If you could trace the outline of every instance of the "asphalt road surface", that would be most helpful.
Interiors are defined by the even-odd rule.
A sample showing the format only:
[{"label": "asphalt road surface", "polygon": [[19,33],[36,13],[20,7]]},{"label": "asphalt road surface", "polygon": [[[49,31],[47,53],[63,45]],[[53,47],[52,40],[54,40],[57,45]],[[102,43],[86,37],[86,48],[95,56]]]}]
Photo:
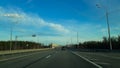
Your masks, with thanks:
[{"label": "asphalt road surface", "polygon": [[87,61],[79,56],[75,54],[68,50],[60,50],[56,49],[54,50],[50,50],[38,52],[33,53],[29,54],[31,53],[24,55],[26,54],[19,56],[21,57],[17,56],[16,59],[14,55],[14,58],[10,59],[5,58],[7,59],[6,60],[0,61],[0,68],[100,68],[100,67],[95,65],[95,64],[88,61]]},{"label": "asphalt road surface", "polygon": [[83,57],[84,57],[93,62],[103,67],[104,68],[120,68],[120,53],[118,52],[84,52],[76,51],[74,52],[78,54]]}]

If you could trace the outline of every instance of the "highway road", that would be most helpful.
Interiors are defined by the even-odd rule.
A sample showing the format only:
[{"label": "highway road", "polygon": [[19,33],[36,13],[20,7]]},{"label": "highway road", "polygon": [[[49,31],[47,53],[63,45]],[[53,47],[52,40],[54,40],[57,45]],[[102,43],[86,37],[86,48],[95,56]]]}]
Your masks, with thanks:
[{"label": "highway road", "polygon": [[86,58],[92,62],[93,62],[103,67],[104,68],[120,68],[120,53],[118,52],[83,52],[77,51],[74,53],[76,53],[81,56],[85,58]]},{"label": "highway road", "polygon": [[85,52],[75,51],[67,50],[55,49],[52,49],[48,50],[34,52],[22,53],[8,55],[0,56],[0,68],[120,68],[120,63],[119,65],[120,59],[120,55],[119,53],[103,52]]},{"label": "highway road", "polygon": [[7,58],[9,57],[6,58],[7,60],[0,61],[0,68],[100,68],[91,63],[87,61],[80,57],[68,50],[65,50],[55,49],[53,50],[49,50],[37,52],[26,54],[21,54],[20,58],[17,54],[17,56],[12,55],[15,57],[11,59]]}]

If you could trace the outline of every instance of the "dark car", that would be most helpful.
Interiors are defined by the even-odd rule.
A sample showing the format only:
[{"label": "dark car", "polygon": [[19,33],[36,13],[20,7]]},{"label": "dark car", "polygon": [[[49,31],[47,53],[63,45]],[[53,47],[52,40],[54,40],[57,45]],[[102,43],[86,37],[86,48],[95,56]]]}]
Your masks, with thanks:
[{"label": "dark car", "polygon": [[65,49],[64,45],[61,49],[61,50],[65,50]]}]

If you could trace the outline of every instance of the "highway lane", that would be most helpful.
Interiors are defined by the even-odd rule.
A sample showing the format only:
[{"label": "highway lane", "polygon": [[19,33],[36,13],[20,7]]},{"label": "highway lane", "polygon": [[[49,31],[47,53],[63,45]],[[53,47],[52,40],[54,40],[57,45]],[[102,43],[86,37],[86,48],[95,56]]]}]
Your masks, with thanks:
[{"label": "highway lane", "polygon": [[54,51],[53,50],[49,50],[45,51],[35,52],[31,54],[21,55],[23,56],[19,58],[17,55],[18,58],[13,59],[5,61],[1,61],[0,64],[0,68],[22,68],[26,65],[32,62],[34,62],[43,58],[44,57],[45,57],[50,54],[54,53]]},{"label": "highway lane", "polygon": [[74,54],[70,51],[66,50],[65,51],[57,50],[50,50],[46,51],[38,52],[32,55],[30,55],[23,57],[18,58],[5,61],[1,61],[0,64],[0,68],[97,68],[96,66],[86,61],[78,56]]},{"label": "highway lane", "polygon": [[54,54],[50,55],[50,56],[45,58],[45,59],[42,60],[37,62],[37,63],[27,66],[26,68],[97,68],[97,67],[86,61],[82,59],[78,56],[75,55],[69,51],[58,51]]},{"label": "highway lane", "polygon": [[[12,59],[20,57],[26,56],[37,53],[38,51],[38,53],[41,52],[48,51],[46,50],[41,50],[37,51],[33,51],[25,52],[19,53],[21,52],[16,53],[4,54],[0,55],[0,61],[9,60],[7,59]],[[50,49],[49,48],[49,50],[50,50]]]},{"label": "highway lane", "polygon": [[80,51],[76,52],[78,54],[84,57],[97,64],[103,67],[104,68],[120,68],[120,54],[119,53],[107,52],[78,52]]}]

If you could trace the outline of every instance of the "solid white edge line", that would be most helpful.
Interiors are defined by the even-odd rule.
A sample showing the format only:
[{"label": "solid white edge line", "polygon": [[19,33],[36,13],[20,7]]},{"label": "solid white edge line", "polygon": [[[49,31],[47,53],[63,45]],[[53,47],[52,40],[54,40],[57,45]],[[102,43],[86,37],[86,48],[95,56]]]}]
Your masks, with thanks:
[{"label": "solid white edge line", "polygon": [[36,53],[31,53],[33,54],[24,55],[15,57],[4,59],[0,60],[0,62],[10,60],[19,58],[29,56],[34,54],[38,54]]},{"label": "solid white edge line", "polygon": [[85,60],[90,63],[99,68],[103,68],[103,67],[93,62],[82,56],[74,52],[71,52],[74,54]]}]

